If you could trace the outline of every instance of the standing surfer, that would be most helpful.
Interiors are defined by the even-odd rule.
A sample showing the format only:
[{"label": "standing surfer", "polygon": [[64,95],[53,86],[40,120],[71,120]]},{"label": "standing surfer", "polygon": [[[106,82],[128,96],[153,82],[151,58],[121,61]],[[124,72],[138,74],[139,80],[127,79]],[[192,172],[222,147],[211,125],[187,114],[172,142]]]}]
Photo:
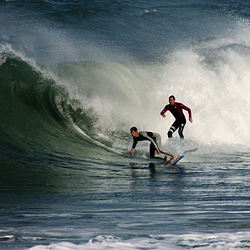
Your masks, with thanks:
[{"label": "standing surfer", "polygon": [[181,139],[184,139],[183,131],[186,123],[186,119],[184,113],[183,114],[183,109],[187,111],[188,111],[189,116],[189,120],[192,124],[192,113],[190,108],[181,103],[175,101],[175,98],[172,94],[169,98],[169,104],[167,104],[161,112],[161,116],[164,118],[166,117],[165,113],[169,110],[175,118],[175,120],[173,124],[171,126],[168,132],[168,138],[171,138],[173,133],[178,129],[178,132]]}]

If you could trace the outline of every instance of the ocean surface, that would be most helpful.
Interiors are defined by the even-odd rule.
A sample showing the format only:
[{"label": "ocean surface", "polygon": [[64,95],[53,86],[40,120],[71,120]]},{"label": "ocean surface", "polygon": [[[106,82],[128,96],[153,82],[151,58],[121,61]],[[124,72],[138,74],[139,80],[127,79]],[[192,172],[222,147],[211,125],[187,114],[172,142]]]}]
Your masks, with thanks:
[{"label": "ocean surface", "polygon": [[[89,1],[25,0],[0,0],[0,216],[0,249],[31,250],[96,250],[117,249],[122,250],[231,249],[250,249],[250,114],[250,2],[245,0],[153,0],[95,0]],[[148,155],[149,142],[139,142],[133,156],[128,153],[133,143],[129,130],[133,125],[142,130],[157,132],[162,136],[163,148],[186,156],[175,167],[164,164],[162,160],[150,159]],[[177,131],[172,139],[167,139],[167,132],[174,120],[168,111],[164,120],[159,113],[168,102],[169,95],[175,95],[177,101],[183,103],[192,109],[193,123],[187,122],[184,132],[185,140],[180,140]]]}]

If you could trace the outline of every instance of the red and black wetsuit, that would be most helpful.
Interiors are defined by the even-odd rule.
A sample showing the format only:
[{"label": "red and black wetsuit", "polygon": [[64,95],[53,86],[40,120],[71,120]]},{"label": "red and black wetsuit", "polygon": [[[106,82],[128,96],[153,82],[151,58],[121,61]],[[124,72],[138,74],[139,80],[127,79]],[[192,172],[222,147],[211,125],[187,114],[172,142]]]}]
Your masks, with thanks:
[{"label": "red and black wetsuit", "polygon": [[183,133],[183,129],[184,129],[186,123],[186,119],[183,112],[183,109],[189,112],[189,118],[191,118],[191,109],[184,105],[184,104],[177,102],[175,102],[174,105],[169,105],[171,104],[166,105],[160,114],[163,115],[169,110],[172,113],[176,120],[175,121],[170,128],[168,132],[168,137],[171,138],[173,133],[179,128],[178,132],[180,137],[183,139],[184,139]]}]

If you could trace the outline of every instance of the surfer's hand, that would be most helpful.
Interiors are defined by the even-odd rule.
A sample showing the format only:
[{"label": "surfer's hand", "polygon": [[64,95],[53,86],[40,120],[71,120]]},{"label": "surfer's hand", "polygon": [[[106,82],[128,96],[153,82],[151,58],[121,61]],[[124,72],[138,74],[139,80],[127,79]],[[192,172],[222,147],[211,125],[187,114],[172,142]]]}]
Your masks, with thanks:
[{"label": "surfer's hand", "polygon": [[161,152],[158,148],[157,150],[157,153],[158,155],[162,153]]},{"label": "surfer's hand", "polygon": [[190,116],[189,120],[191,124],[193,121],[193,120]]},{"label": "surfer's hand", "polygon": [[130,151],[130,154],[133,155],[134,154],[134,150],[133,147]]},{"label": "surfer's hand", "polygon": [[164,114],[161,116],[164,118],[167,116]]}]

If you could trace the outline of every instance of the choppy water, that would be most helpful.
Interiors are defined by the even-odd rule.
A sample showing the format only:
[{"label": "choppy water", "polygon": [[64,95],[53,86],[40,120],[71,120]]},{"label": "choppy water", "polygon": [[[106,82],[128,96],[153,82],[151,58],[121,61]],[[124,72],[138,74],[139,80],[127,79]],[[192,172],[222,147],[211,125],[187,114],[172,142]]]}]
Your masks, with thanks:
[{"label": "choppy water", "polygon": [[[0,1],[0,161],[0,249],[250,249],[249,190],[249,125],[250,33],[249,25],[250,5],[247,1],[158,1],[151,2],[142,1]],[[182,161],[174,168],[147,158],[148,145],[146,141],[137,146],[135,156],[128,156],[132,142],[129,132],[131,126],[160,133],[165,147],[180,153],[198,146],[198,151],[187,153]],[[163,120],[159,114],[171,94],[192,109],[194,122],[187,124],[184,132],[186,140],[181,142],[177,136],[171,141],[167,140],[166,133],[173,120],[170,114]]]}]

